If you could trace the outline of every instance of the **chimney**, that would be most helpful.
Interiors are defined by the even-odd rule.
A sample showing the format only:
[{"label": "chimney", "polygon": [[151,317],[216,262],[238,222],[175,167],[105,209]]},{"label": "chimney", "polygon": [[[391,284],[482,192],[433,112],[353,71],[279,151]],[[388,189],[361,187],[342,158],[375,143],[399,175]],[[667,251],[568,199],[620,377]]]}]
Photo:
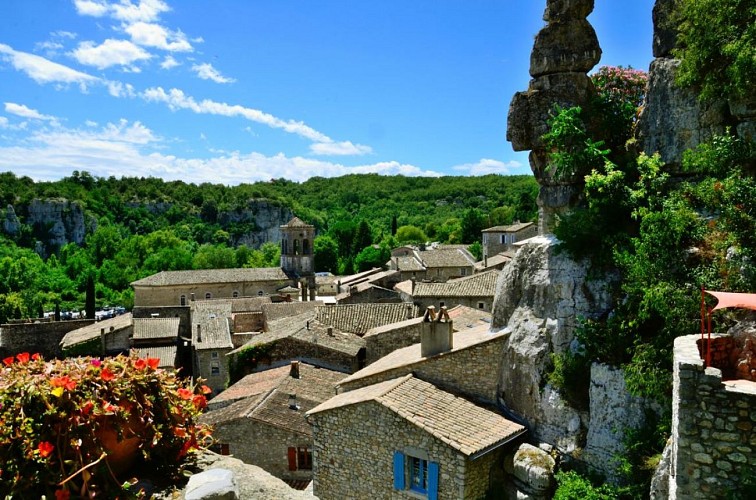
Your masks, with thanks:
[{"label": "chimney", "polygon": [[487,254],[484,254],[484,268],[485,268],[489,267],[487,265]]},{"label": "chimney", "polygon": [[329,336],[333,336],[334,335],[333,331],[333,327],[332,326],[328,326],[327,329],[327,333]]},{"label": "chimney", "polygon": [[289,408],[294,410],[298,410],[299,406],[297,404],[297,397],[295,393],[290,393],[288,398]]},{"label": "chimney", "polygon": [[310,321],[308,321],[310,320],[306,321],[306,330],[309,331],[310,329]]},{"label": "chimney", "polygon": [[202,342],[201,329],[201,324],[197,324],[197,342]]},{"label": "chimney", "polygon": [[290,376],[297,379],[300,378],[300,362],[298,361],[291,361],[290,368]]},{"label": "chimney", "polygon": [[436,315],[434,306],[429,306],[425,312],[421,326],[421,356],[427,357],[450,351],[453,347],[453,326],[452,321],[447,312],[446,307],[441,307],[440,312]]}]

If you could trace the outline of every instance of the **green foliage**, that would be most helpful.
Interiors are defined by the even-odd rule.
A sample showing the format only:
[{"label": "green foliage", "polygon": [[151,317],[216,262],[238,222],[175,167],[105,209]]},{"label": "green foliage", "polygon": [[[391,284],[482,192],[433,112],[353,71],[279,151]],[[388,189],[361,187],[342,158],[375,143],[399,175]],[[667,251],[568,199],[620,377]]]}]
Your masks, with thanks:
[{"label": "green foliage", "polygon": [[677,80],[680,85],[700,87],[700,99],[727,98],[735,97],[748,98],[754,96],[756,67],[756,7],[751,0],[678,0],[675,26],[678,31],[678,48],[672,52],[681,62],[677,72]]},{"label": "green foliage", "polygon": [[338,246],[335,240],[329,236],[320,236],[315,238],[313,245],[314,259],[314,267],[316,272],[330,272],[334,274],[338,273]]},{"label": "green foliage", "polygon": [[483,260],[483,248],[481,243],[478,239],[478,241],[473,242],[473,243],[467,247],[468,251],[472,254],[477,261]]},{"label": "green foliage", "polygon": [[427,243],[428,239],[424,232],[419,227],[408,225],[397,228],[396,239],[400,244],[414,243],[415,244],[422,244]]},{"label": "green foliage", "polygon": [[470,208],[465,213],[461,223],[461,242],[469,244],[481,240],[481,231],[487,227],[487,220],[478,209]]},{"label": "green foliage", "polygon": [[594,169],[601,168],[605,162],[608,150],[602,148],[605,142],[592,140],[585,123],[585,116],[581,107],[562,108],[557,106],[554,113],[548,122],[549,130],[543,137],[546,148],[553,152],[549,153],[550,167],[555,178],[565,181],[573,181],[581,179],[584,175]]},{"label": "green foliage", "polygon": [[590,361],[584,354],[579,352],[575,353],[568,349],[564,354],[552,354],[551,359],[553,368],[546,376],[548,382],[558,390],[573,407],[583,410],[587,410],[589,406],[590,368]]},{"label": "green foliage", "polygon": [[257,366],[259,362],[269,362],[271,351],[275,348],[274,344],[264,344],[245,347],[233,356],[229,364],[229,377],[228,386],[232,385],[248,374],[253,372]]},{"label": "green foliage", "polygon": [[605,484],[596,487],[590,480],[580,475],[574,471],[561,471],[556,474],[557,485],[558,485],[553,497],[554,500],[613,500],[619,498],[619,494],[612,486]]},{"label": "green foliage", "polygon": [[358,253],[354,260],[355,272],[361,272],[366,271],[376,267],[382,267],[390,258],[390,250],[386,245],[377,247],[370,245]]},{"label": "green foliage", "polygon": [[634,429],[630,428],[626,429],[623,441],[624,451],[622,455],[614,458],[619,462],[618,470],[623,479],[622,486],[617,489],[623,498],[647,498],[652,476],[660,459],[660,453],[655,452],[663,448],[670,431],[667,419],[660,421],[659,417],[651,410],[646,410],[644,422],[640,428]]}]

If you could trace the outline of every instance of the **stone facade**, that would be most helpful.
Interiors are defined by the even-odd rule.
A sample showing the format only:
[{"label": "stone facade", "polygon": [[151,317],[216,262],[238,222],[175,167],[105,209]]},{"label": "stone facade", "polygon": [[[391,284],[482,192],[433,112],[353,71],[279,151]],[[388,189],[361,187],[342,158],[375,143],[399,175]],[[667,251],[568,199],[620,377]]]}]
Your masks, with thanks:
[{"label": "stone facade", "polygon": [[[396,366],[379,369],[382,365],[377,363],[345,379],[338,387],[338,393],[345,392],[402,376],[411,373],[441,388],[452,388],[458,393],[475,400],[492,403],[496,403],[498,394],[498,381],[496,375],[502,371],[503,348],[507,335],[500,333],[491,335],[490,339],[459,350],[443,353],[425,358],[420,357],[420,343],[405,348],[409,354],[417,350],[416,362],[400,363]],[[395,350],[394,356],[401,357],[403,353]],[[457,336],[463,334],[459,332],[455,334],[454,343],[458,343]],[[391,362],[391,355],[383,359]],[[376,370],[369,371],[372,367]]]},{"label": "stone facade", "polygon": [[92,324],[95,320],[72,320],[68,321],[4,324],[0,326],[0,355],[4,357],[17,354],[22,352],[39,353],[46,358],[58,358],[62,356],[62,352],[60,343],[68,332]]},{"label": "stone facade", "polygon": [[[393,490],[393,452],[414,448],[425,451],[429,459],[439,463],[439,498],[478,498],[484,494],[487,487],[488,470],[472,476],[485,476],[485,485],[470,484],[470,495],[465,491],[466,459],[449,446],[439,440],[431,438],[423,430],[396,416],[393,412],[374,401],[359,405],[353,405],[342,408],[337,412],[325,412],[309,417],[316,443],[322,442],[323,446],[316,446],[314,457],[314,494],[321,499],[352,499],[359,500],[369,497],[375,499],[418,499],[417,495],[405,490]],[[487,461],[473,465],[483,467],[488,465]],[[366,428],[364,422],[370,422],[370,429]]]},{"label": "stone facade", "polygon": [[233,333],[259,332],[263,331],[265,323],[265,318],[263,312],[248,312],[244,313],[240,313],[232,314],[232,321]]},{"label": "stone facade", "polygon": [[[705,369],[699,348],[700,343],[698,334],[676,338],[674,349],[674,369],[672,411],[672,456],[670,472],[669,499],[712,498],[726,498],[741,487],[744,479],[749,478],[753,481],[753,472],[756,468],[756,393],[756,383],[743,380],[723,381],[722,370],[712,366]],[[715,336],[715,342],[726,337]]]},{"label": "stone facade", "polygon": [[365,363],[369,365],[397,349],[411,345],[420,342],[421,324],[424,318],[420,317],[389,325],[372,329],[363,337],[366,343],[366,356]]},{"label": "stone facade", "polygon": [[307,224],[297,217],[295,217],[286,224],[280,226],[281,236],[281,251],[280,264],[282,269],[291,275],[300,276],[308,276],[313,274],[314,270],[313,244],[315,236],[315,229],[313,225]]},{"label": "stone facade", "polygon": [[511,249],[514,243],[538,235],[538,226],[534,223],[530,222],[528,223],[520,223],[507,226],[499,226],[488,228],[482,231],[482,243],[484,255],[490,257]]}]

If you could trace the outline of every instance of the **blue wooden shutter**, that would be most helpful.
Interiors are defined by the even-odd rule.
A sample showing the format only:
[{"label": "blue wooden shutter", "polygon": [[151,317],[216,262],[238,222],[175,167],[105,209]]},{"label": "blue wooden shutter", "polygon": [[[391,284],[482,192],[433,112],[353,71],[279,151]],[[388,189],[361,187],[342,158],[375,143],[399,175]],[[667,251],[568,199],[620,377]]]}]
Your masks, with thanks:
[{"label": "blue wooden shutter", "polygon": [[435,462],[429,462],[428,467],[428,500],[438,500],[438,490],[439,468],[439,464]]},{"label": "blue wooden shutter", "polygon": [[394,488],[398,490],[402,490],[405,489],[405,475],[404,471],[405,467],[404,463],[405,459],[404,454],[398,451],[395,451],[393,460]]}]

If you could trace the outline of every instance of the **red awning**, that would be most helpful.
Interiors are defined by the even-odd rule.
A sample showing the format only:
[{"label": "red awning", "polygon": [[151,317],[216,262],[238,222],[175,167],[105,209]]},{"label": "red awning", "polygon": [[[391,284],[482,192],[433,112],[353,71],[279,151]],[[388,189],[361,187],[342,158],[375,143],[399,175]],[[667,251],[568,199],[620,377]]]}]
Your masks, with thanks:
[{"label": "red awning", "polygon": [[718,299],[718,303],[712,310],[735,307],[756,310],[756,294],[743,293],[718,292],[706,290],[706,293],[710,294]]}]

